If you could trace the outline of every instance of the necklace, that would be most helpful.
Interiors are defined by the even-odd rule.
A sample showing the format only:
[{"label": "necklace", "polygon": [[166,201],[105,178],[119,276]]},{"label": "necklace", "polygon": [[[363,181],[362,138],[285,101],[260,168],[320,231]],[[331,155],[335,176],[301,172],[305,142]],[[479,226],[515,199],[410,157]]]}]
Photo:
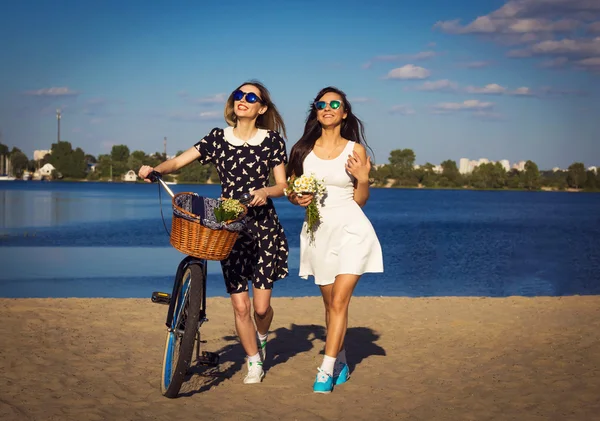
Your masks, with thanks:
[{"label": "necklace", "polygon": [[340,143],[328,151],[321,145],[320,146],[324,151],[326,153],[327,159],[330,159],[342,144],[343,143]]}]

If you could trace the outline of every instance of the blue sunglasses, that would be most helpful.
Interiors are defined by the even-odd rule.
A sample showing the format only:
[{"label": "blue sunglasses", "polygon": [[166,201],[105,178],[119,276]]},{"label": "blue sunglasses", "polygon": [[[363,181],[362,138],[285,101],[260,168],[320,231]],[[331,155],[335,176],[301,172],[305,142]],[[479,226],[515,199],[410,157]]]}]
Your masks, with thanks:
[{"label": "blue sunglasses", "polygon": [[258,102],[262,104],[264,104],[263,100],[257,95],[255,93],[249,92],[247,93],[240,90],[237,90],[233,92],[233,97],[234,101],[238,101],[243,100],[244,96],[247,102],[252,104]]}]

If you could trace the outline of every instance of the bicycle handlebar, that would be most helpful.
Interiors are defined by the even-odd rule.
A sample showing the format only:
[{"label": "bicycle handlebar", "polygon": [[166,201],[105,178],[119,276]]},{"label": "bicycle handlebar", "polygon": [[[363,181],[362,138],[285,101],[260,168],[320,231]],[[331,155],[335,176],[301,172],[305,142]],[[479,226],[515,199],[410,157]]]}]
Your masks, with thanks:
[{"label": "bicycle handlebar", "polygon": [[[162,186],[173,199],[174,194],[168,186],[162,179],[162,174],[154,169],[147,177],[151,182],[159,182]],[[243,205],[248,205],[252,201],[253,197],[250,193],[244,193],[239,200]]]},{"label": "bicycle handlebar", "polygon": [[147,178],[152,182],[159,182],[162,186],[172,198],[174,197],[174,193],[172,191],[168,186],[162,179],[162,175],[160,172],[153,170],[148,176]]}]

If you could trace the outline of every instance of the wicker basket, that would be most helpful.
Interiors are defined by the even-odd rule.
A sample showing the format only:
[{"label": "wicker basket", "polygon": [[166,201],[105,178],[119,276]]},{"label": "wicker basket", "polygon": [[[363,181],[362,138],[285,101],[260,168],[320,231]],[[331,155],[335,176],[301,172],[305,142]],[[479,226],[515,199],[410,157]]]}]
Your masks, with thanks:
[{"label": "wicker basket", "polygon": [[[170,242],[172,246],[182,253],[202,259],[219,261],[228,257],[238,237],[239,232],[231,231],[224,229],[211,229],[201,224],[201,217],[191,212],[191,209],[186,209],[178,205],[180,199],[183,195],[187,195],[196,198],[198,194],[186,192],[176,194],[173,198],[172,202],[174,210],[172,222],[172,228],[170,238]],[[243,219],[247,213],[247,209],[244,205],[245,211],[235,220],[226,222],[231,223]]]}]

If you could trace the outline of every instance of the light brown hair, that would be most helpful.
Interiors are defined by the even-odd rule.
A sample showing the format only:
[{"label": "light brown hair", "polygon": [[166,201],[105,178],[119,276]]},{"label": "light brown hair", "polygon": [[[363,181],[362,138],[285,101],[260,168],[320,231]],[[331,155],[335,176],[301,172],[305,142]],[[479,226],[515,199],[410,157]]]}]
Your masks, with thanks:
[{"label": "light brown hair", "polygon": [[225,121],[231,126],[235,127],[237,123],[237,117],[234,111],[234,104],[233,93],[245,85],[251,85],[257,88],[260,93],[260,97],[263,101],[262,105],[267,106],[267,111],[259,116],[256,121],[256,127],[270,130],[278,132],[285,138],[287,138],[285,126],[284,122],[275,105],[272,101],[268,89],[261,83],[255,80],[251,80],[240,85],[230,94],[226,102],[224,113]]}]

